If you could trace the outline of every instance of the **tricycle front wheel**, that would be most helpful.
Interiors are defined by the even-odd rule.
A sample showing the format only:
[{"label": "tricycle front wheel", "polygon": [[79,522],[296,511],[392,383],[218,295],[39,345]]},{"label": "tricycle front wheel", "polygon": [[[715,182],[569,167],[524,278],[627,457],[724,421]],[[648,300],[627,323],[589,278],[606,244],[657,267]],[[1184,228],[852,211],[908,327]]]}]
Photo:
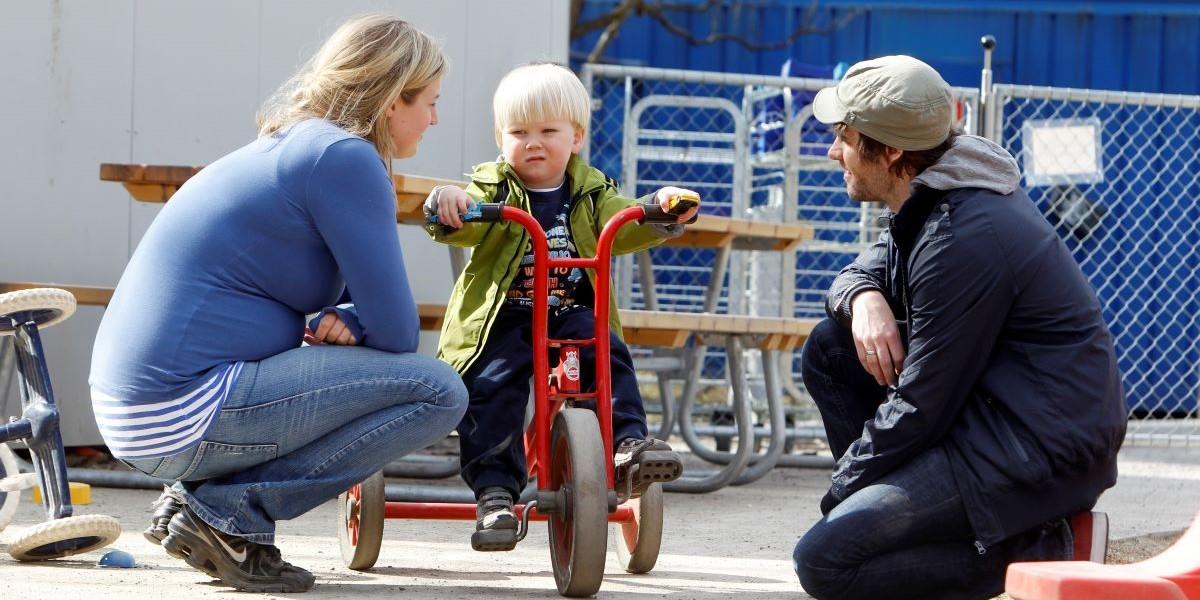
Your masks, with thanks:
[{"label": "tricycle front wheel", "polygon": [[556,509],[549,517],[549,532],[552,563],[556,584],[560,594],[570,597],[587,597],[596,594],[602,582],[607,546],[607,491],[604,450],[596,417],[592,411],[576,408],[565,408],[556,415],[551,434],[550,486],[558,498]]}]

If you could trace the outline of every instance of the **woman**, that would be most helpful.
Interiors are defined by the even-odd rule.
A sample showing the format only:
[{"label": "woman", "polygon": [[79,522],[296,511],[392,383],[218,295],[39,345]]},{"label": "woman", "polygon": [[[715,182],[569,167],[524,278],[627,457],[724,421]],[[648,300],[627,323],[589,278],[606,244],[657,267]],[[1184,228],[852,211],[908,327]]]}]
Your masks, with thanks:
[{"label": "woman", "polygon": [[[456,371],[433,358],[416,354],[420,322],[407,279],[396,227],[390,159],[413,156],[425,128],[437,123],[436,103],[446,60],[432,39],[401,20],[368,15],[345,23],[262,110],[259,139],[211,164],[181,187],[147,231],[124,272],[97,334],[90,378],[94,410],[102,435],[114,455],[142,472],[178,483],[164,495],[158,523],[146,532],[172,555],[240,590],[294,592],[309,590],[315,580],[309,572],[282,561],[273,541],[276,520],[295,518],[378,471],[388,462],[444,437],[461,420],[467,397]],[[305,314],[322,313],[306,330]]]}]

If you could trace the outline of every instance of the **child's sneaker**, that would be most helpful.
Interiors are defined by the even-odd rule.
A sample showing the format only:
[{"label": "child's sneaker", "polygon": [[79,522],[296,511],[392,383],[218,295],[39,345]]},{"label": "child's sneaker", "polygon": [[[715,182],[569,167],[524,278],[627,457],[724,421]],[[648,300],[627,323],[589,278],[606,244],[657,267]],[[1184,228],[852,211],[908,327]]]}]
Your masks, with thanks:
[{"label": "child's sneaker", "polygon": [[260,544],[216,530],[195,515],[189,507],[185,506],[168,523],[169,534],[162,542],[162,546],[171,556],[182,559],[195,568],[241,591],[285,593],[306,591],[313,586],[315,579],[310,572],[283,561],[277,546],[266,544]]},{"label": "child's sneaker", "polygon": [[515,548],[517,541],[517,520],[515,515],[513,498],[508,491],[500,487],[488,487],[483,490],[477,504],[477,514],[476,529],[471,538],[472,548],[477,551],[509,551]]},{"label": "child's sneaker", "polygon": [[640,497],[651,484],[667,482],[680,478],[683,470],[681,459],[665,441],[652,438],[639,439],[635,438],[625,438],[619,442],[614,451],[615,487],[618,495],[622,500]]},{"label": "child's sneaker", "polygon": [[168,534],[168,523],[185,504],[184,499],[180,493],[170,486],[164,486],[162,494],[152,505],[154,509],[149,527],[143,531],[143,535],[147,540],[156,545],[161,545],[162,541]]},{"label": "child's sneaker", "polygon": [[1073,560],[1080,561],[1089,561],[1103,564],[1105,562],[1108,542],[1108,519],[1106,513],[1089,511],[1084,511],[1075,514],[1069,520],[1074,539],[1073,554]]}]

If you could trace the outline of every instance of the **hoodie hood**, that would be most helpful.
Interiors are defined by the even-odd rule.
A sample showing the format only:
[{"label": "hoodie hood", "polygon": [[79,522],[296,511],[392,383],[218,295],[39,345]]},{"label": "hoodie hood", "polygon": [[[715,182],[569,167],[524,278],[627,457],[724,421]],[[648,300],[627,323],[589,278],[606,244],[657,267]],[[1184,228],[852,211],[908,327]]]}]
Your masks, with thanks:
[{"label": "hoodie hood", "polygon": [[912,182],[913,186],[923,186],[942,191],[963,188],[980,188],[1006,196],[1018,188],[1021,175],[1015,158],[1005,149],[986,138],[970,135],[958,135],[950,149],[934,164],[917,176]]}]

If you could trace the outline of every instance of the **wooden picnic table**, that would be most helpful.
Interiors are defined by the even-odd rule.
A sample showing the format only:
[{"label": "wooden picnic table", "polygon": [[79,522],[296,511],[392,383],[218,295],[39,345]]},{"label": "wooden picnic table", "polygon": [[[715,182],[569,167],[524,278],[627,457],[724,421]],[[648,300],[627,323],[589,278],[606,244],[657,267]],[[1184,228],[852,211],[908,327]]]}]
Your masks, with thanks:
[{"label": "wooden picnic table", "polygon": [[[666,242],[668,246],[748,249],[782,251],[789,251],[802,241],[811,238],[814,233],[810,225],[799,223],[773,223],[701,214],[695,223],[688,225],[683,235]],[[100,165],[100,180],[121,183],[135,200],[150,203],[164,203],[191,177],[201,170],[203,166],[183,166],[105,163]],[[422,225],[426,219],[421,206],[430,192],[438,185],[453,185],[465,187],[465,181],[432,178],[406,174],[395,174],[394,180],[397,197],[397,223]]]}]

